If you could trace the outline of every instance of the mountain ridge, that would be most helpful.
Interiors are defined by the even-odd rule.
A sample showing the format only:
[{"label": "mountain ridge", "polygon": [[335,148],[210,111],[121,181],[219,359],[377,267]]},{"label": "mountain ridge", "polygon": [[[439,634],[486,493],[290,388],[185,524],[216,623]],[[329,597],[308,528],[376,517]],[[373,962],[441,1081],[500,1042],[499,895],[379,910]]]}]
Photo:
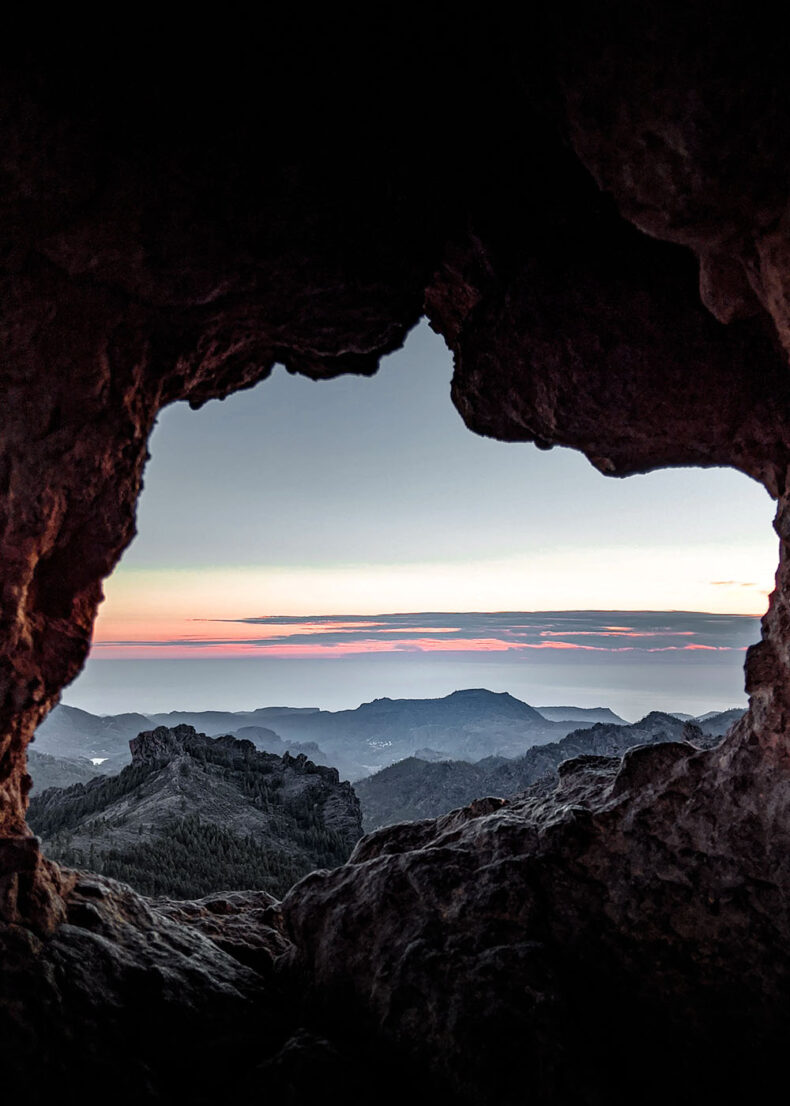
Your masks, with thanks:
[{"label": "mountain ridge", "polygon": [[636,746],[681,741],[688,741],[703,749],[715,744],[723,735],[706,734],[699,726],[681,721],[664,712],[651,712],[636,723],[624,726],[600,723],[588,728],[574,730],[559,741],[535,746],[519,758],[490,757],[478,762],[421,760],[415,757],[406,758],[355,784],[363,812],[363,824],[366,834],[385,825],[440,816],[484,796],[512,797],[544,779],[555,778],[561,765],[580,757],[617,758]]},{"label": "mountain ridge", "polygon": [[358,799],[349,784],[340,782],[336,769],[311,763],[305,756],[279,756],[258,751],[253,744],[228,735],[213,739],[187,726],[144,731],[131,741],[132,763],[115,776],[103,776],[65,788],[51,788],[30,799],[29,825],[41,836],[46,854],[66,865],[82,867],[128,882],[144,893],[187,898],[216,891],[257,888],[279,895],[306,872],[343,863],[361,834],[361,817]]},{"label": "mountain ridge", "polygon": [[[381,697],[344,711],[324,711],[317,708],[262,707],[249,711],[177,711],[149,716],[138,713],[99,716],[65,705],[56,707],[37,730],[35,751],[59,758],[103,759],[102,772],[115,773],[130,762],[129,739],[158,725],[188,724],[209,735],[229,734],[252,740],[258,749],[276,754],[305,752],[313,762],[336,766],[344,779],[357,780],[428,748],[440,759],[476,761],[493,756],[512,758],[521,756],[531,747],[560,740],[584,723],[628,724],[607,707],[581,708],[566,706],[542,708],[550,717],[507,692],[493,692],[483,688],[469,688],[431,699],[396,699]],[[734,721],[743,712],[735,708],[726,712],[715,712],[696,721],[708,732],[724,714]],[[39,788],[33,771],[34,787]]]}]

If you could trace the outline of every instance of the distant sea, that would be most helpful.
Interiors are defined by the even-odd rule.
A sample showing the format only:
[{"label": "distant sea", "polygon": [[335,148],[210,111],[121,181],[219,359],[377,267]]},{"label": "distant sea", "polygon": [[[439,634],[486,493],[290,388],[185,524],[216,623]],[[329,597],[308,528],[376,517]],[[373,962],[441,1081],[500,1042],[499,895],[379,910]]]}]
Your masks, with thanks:
[{"label": "distant sea", "polygon": [[312,706],[334,710],[352,708],[377,697],[414,698],[440,697],[459,689],[479,687],[498,692],[505,691],[533,705],[607,706],[631,722],[652,710],[677,711],[695,715],[747,704],[743,686],[744,652],[740,650],[642,654],[564,653],[558,658],[555,652],[467,654],[386,653],[328,658],[90,659],[84,672],[64,691],[62,702],[99,714],[213,709],[244,710],[265,706]]}]

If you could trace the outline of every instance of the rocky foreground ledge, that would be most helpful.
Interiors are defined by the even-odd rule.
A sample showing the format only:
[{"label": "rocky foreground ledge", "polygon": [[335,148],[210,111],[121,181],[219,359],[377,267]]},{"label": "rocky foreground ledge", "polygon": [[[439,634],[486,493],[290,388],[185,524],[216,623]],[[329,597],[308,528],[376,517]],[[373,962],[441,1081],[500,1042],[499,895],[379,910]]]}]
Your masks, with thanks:
[{"label": "rocky foreground ledge", "polygon": [[787,918],[787,811],[772,803],[760,804],[761,789],[737,774],[740,734],[736,731],[720,748],[705,752],[681,742],[632,749],[622,760],[585,756],[562,764],[556,791],[540,784],[510,802],[487,798],[437,820],[385,828],[363,839],[345,868],[309,876],[287,896],[282,908],[292,961],[300,966],[320,1004],[352,1011],[431,1070],[462,1101],[563,1103],[697,1101],[735,1101],[754,1093],[769,1072],[777,1072],[788,1027],[790,964]]},{"label": "rocky foreground ledge", "polygon": [[[14,925],[0,930],[4,966],[0,1036],[4,1064],[31,1101],[43,1100],[79,1072],[90,1072],[90,1081],[113,1081],[115,1101],[259,1101],[263,1090],[285,1102],[306,1102],[335,1085],[349,1102],[400,1101],[539,1103],[663,1102],[683,1088],[682,1101],[735,1101],[756,1090],[780,1062],[788,1021],[787,852],[776,834],[778,809],[762,805],[733,769],[740,738],[737,731],[719,748],[704,752],[682,742],[633,749],[621,760],[590,755],[563,764],[558,785],[540,783],[513,800],[483,799],[439,819],[389,827],[363,838],[345,867],[311,874],[294,887],[281,904],[262,892],[218,894],[193,902],[148,901],[110,880],[78,873],[66,898],[67,920],[48,938]],[[717,793],[717,818],[709,801],[724,771],[734,787]]]}]

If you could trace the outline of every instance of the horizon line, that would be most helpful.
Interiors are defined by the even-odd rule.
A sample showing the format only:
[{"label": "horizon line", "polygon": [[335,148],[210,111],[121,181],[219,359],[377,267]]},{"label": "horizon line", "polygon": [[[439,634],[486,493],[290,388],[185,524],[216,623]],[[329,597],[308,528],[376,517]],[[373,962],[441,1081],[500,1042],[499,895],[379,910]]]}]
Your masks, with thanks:
[{"label": "horizon line", "polygon": [[392,615],[471,614],[638,614],[706,614],[720,617],[757,618],[765,617],[765,612],[748,612],[720,611],[698,608],[638,607],[625,608],[621,607],[515,608],[453,608],[429,608],[402,610],[386,610],[349,612],[336,610],[298,614],[290,613],[265,614],[235,618],[189,618],[184,621],[227,622],[242,622],[254,620],[272,621],[282,619],[306,621],[312,618],[371,618]]}]

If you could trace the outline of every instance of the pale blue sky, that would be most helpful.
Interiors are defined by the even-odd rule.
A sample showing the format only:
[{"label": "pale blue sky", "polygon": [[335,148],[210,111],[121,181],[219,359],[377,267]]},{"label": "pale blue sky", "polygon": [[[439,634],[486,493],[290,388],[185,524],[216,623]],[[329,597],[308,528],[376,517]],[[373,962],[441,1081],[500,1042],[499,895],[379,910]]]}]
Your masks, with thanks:
[{"label": "pale blue sky", "polygon": [[[441,341],[423,323],[372,379],[349,377],[317,383],[278,370],[259,386],[193,412],[183,403],[162,411],[153,436],[138,520],[139,534],[106,586],[92,662],[64,697],[66,702],[93,710],[238,709],[277,703],[348,707],[379,695],[440,695],[468,685],[509,691],[533,702],[608,705],[629,718],[659,706],[695,713],[743,702],[742,644],[758,636],[756,622],[744,622],[743,643],[714,651],[645,653],[583,649],[500,651],[483,623],[457,653],[438,652],[443,633],[429,635],[418,618],[409,655],[393,651],[373,632],[359,650],[338,658],[326,652],[356,638],[341,627],[335,644],[328,646],[308,616],[406,612],[616,610],[763,613],[775,570],[778,543],[771,527],[774,506],[760,485],[733,470],[674,469],[625,479],[604,478],[578,453],[482,439],[467,430],[450,402],[451,358]],[[306,637],[278,643],[276,626],[265,633],[246,620],[276,615],[304,616]]]},{"label": "pale blue sky", "polygon": [[[455,573],[457,597],[443,596],[438,609],[481,610],[463,586],[463,564],[510,561],[519,575],[546,576],[545,603],[503,602],[498,608],[619,607],[610,594],[597,598],[596,583],[611,562],[623,579],[626,607],[760,610],[765,598],[729,593],[711,592],[705,577],[770,587],[777,552],[771,500],[758,484],[733,470],[674,469],[620,480],[601,476],[580,454],[563,448],[543,453],[530,444],[494,442],[468,432],[448,398],[452,361],[442,341],[423,324],[409,336],[405,349],[385,359],[377,377],[315,382],[276,369],[269,381],[193,412],[183,403],[164,410],[154,432],[138,519],[139,536],[125,556],[120,572],[245,565],[265,568],[434,565]],[[666,590],[654,598],[655,562],[682,552],[678,573],[687,580],[693,560],[699,603],[679,594],[677,603],[666,604]],[[590,602],[579,604],[578,587],[563,601],[562,575],[580,582],[590,576]],[[627,590],[623,562],[633,558],[641,583],[641,598]],[[418,591],[414,603],[378,604],[378,610],[437,609]],[[326,612],[338,609],[331,601],[319,605]],[[560,580],[549,570],[561,562]]]}]

